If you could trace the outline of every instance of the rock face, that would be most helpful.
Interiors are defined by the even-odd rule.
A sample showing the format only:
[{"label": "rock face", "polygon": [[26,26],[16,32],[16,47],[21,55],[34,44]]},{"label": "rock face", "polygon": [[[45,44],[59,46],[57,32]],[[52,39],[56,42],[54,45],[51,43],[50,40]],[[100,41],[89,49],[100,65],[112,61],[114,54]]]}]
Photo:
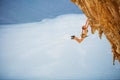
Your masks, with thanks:
[{"label": "rock face", "polygon": [[104,34],[108,40],[110,42],[113,55],[113,63],[114,65],[114,61],[117,60],[120,62],[120,0],[70,0],[77,5],[90,20],[90,24],[89,22],[90,25],[92,34],[94,34],[96,30],[100,33],[99,34],[100,39],[101,39],[103,32]]}]

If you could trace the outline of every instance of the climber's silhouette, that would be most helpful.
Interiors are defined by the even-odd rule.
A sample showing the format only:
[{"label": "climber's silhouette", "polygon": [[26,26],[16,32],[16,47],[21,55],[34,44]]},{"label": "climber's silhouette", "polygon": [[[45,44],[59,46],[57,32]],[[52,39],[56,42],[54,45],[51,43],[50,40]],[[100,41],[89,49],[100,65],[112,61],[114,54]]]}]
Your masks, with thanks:
[{"label": "climber's silhouette", "polygon": [[89,20],[90,19],[87,19],[86,23],[83,27],[82,25],[82,31],[81,38],[79,38],[75,36],[71,36],[71,39],[75,40],[79,43],[81,43],[87,36],[88,32]]}]

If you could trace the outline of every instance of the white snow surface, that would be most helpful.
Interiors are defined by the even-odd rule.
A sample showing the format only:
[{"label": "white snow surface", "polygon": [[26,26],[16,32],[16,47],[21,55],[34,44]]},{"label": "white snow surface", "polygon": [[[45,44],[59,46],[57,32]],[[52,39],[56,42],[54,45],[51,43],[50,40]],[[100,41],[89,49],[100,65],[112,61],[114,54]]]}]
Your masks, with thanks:
[{"label": "white snow surface", "polygon": [[79,44],[76,42],[70,39],[70,35],[75,35],[79,37],[81,32],[81,26],[85,24],[86,18],[83,14],[68,14],[66,15],[62,15],[55,18],[49,19],[45,19],[40,22],[29,23],[21,24],[1,25],[0,26],[0,75],[1,79],[10,79],[41,78],[64,79],[68,79],[95,78],[102,79],[106,78],[107,79],[112,78],[114,79],[119,78],[120,68],[119,63],[118,65],[117,61],[115,66],[112,65],[112,58],[111,47],[109,43],[106,39],[104,35],[103,35],[102,39],[99,38],[97,33],[92,35],[90,31],[90,26],[89,29],[89,35],[83,42]]}]

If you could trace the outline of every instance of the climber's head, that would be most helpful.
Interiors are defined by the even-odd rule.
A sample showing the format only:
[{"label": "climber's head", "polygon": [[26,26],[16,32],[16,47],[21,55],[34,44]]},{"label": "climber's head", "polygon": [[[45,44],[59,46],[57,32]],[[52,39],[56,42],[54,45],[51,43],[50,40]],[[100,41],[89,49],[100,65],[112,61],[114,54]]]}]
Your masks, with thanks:
[{"label": "climber's head", "polygon": [[71,35],[71,39],[74,39],[75,38],[74,34],[72,37]]},{"label": "climber's head", "polygon": [[86,28],[86,26],[82,26],[82,29],[85,30]]}]

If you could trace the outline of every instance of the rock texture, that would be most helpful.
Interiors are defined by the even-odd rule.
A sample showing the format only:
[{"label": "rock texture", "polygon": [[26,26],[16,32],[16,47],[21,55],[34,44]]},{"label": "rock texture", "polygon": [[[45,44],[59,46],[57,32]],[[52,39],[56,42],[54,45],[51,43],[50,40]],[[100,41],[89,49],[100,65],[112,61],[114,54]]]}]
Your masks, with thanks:
[{"label": "rock texture", "polygon": [[101,38],[103,33],[104,33],[109,42],[110,42],[113,55],[113,63],[114,65],[114,61],[117,60],[120,62],[120,0],[70,0],[77,5],[90,20],[90,25],[92,34],[94,34],[96,30],[100,33],[99,34],[100,40]]}]

